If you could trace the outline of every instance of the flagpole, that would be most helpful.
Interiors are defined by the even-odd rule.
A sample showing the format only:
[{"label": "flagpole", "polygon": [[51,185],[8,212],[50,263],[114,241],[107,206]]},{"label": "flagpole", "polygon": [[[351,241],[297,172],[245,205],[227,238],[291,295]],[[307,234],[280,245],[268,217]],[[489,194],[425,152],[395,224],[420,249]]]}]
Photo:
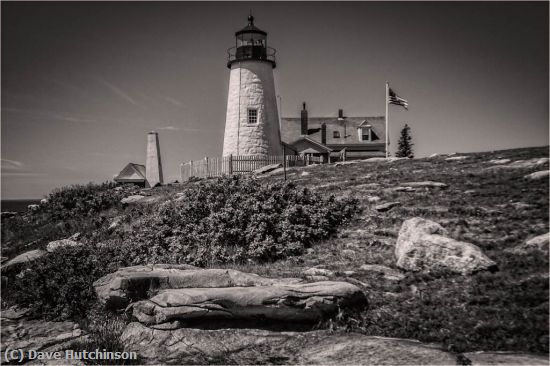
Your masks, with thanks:
[{"label": "flagpole", "polygon": [[390,157],[389,156],[389,125],[388,127],[389,118],[388,114],[389,110],[388,106],[389,106],[388,96],[389,94],[389,84],[386,80],[385,87],[385,114],[386,134],[386,158]]}]

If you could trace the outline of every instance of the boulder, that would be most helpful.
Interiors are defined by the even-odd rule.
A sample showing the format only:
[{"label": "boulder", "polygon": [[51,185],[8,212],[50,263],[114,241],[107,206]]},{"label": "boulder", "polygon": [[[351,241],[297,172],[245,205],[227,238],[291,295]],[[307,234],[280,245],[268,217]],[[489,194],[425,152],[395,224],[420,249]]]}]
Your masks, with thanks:
[{"label": "boulder", "polygon": [[470,361],[472,366],[491,365],[527,365],[531,366],[540,365],[548,365],[549,362],[548,355],[541,355],[520,353],[508,352],[480,352],[463,353],[463,355]]},{"label": "boulder", "polygon": [[303,275],[310,276],[323,276],[330,277],[334,276],[334,272],[326,269],[320,268],[311,267],[303,271],[302,272]]},{"label": "boulder", "polygon": [[48,203],[48,199],[44,198],[45,199],[41,199],[40,202],[41,205],[46,205]]},{"label": "boulder", "polygon": [[542,171],[538,171],[524,176],[524,178],[533,180],[544,179],[549,177],[550,176],[550,172],[549,170],[546,170]]},{"label": "boulder", "polygon": [[516,254],[525,254],[530,252],[533,250],[537,250],[547,254],[548,255],[549,251],[550,233],[546,233],[532,238],[526,241],[526,242],[515,247],[507,250],[506,251]]},{"label": "boulder", "polygon": [[444,160],[448,161],[461,161],[469,158],[469,156],[451,156],[453,157],[449,157]]},{"label": "boulder", "polygon": [[440,153],[434,153],[429,156],[427,157],[429,158],[433,158],[437,157],[441,155]]},{"label": "boulder", "polygon": [[510,163],[512,161],[509,159],[494,159],[489,161],[488,162],[488,163],[497,165]]},{"label": "boulder", "polygon": [[549,158],[532,158],[534,159],[520,160],[514,161],[508,164],[499,165],[491,167],[493,169],[514,169],[529,168],[533,168],[541,166],[545,164],[548,164],[549,160]]},{"label": "boulder", "polygon": [[416,189],[410,186],[400,186],[398,187],[397,187],[389,189],[389,191],[402,192],[415,192],[416,190]]},{"label": "boulder", "polygon": [[199,321],[203,325],[209,321],[215,323],[221,321],[249,321],[256,324],[274,322],[316,322],[327,316],[336,314],[339,309],[351,306],[366,306],[367,302],[366,297],[358,287],[346,282],[325,281],[310,283],[288,284],[277,284],[268,286],[204,288],[185,288],[162,290],[156,295],[147,300],[135,302],[128,306],[127,311],[140,322],[146,324],[160,324],[177,320],[188,322]]},{"label": "boulder", "polygon": [[310,173],[306,171],[304,171],[299,175],[303,176],[307,176],[311,174]]},{"label": "boulder", "polygon": [[392,281],[398,281],[404,279],[405,275],[396,270],[386,266],[373,264],[365,264],[360,267],[362,271],[379,273],[382,274],[385,279]]},{"label": "boulder", "polygon": [[380,201],[381,199],[380,197],[376,196],[368,196],[367,198],[367,202],[371,203],[375,203]]},{"label": "boulder", "polygon": [[470,243],[462,242],[449,238],[446,230],[435,222],[422,218],[417,217],[405,221],[400,230],[395,249],[395,254],[397,261],[397,266],[403,269],[412,271],[431,270],[447,270],[463,274],[470,274],[474,272],[496,268],[496,263],[487,257],[480,248]]},{"label": "boulder", "polygon": [[14,217],[18,215],[18,212],[14,212],[6,211],[5,212],[1,212],[0,217],[2,219],[4,219]]},{"label": "boulder", "polygon": [[40,209],[40,206],[37,204],[32,204],[27,206],[28,210],[32,211],[36,211]]},{"label": "boulder", "polygon": [[143,195],[132,195],[122,199],[121,202],[123,204],[129,204],[136,203],[142,201],[147,197]]},{"label": "boulder", "polygon": [[278,332],[256,329],[223,329],[207,330],[183,328],[172,330],[150,329],[138,323],[130,323],[123,332],[121,339],[127,351],[136,351],[145,364],[283,364],[366,365],[397,364],[424,365],[452,365],[456,363],[456,357],[435,345],[423,344],[417,341],[361,335],[356,333],[336,334],[326,331],[291,332],[291,331]]},{"label": "boulder", "polygon": [[275,164],[267,165],[253,171],[252,173],[256,175],[259,175],[267,173],[283,167],[282,164],[278,163],[280,164]]},{"label": "boulder", "polygon": [[11,267],[18,264],[26,263],[31,262],[41,257],[47,253],[48,252],[38,249],[34,250],[32,250],[19,255],[15,257],[3,264],[3,269],[6,270]]},{"label": "boulder", "polygon": [[148,298],[151,292],[166,289],[195,288],[220,288],[236,286],[242,287],[253,286],[267,286],[282,282],[286,283],[299,282],[298,279],[277,280],[265,278],[255,274],[251,274],[229,269],[202,269],[189,265],[179,265],[158,264],[120,268],[115,272],[107,275],[94,282],[95,291],[101,303],[110,308],[120,309],[126,307],[130,301],[140,300]]},{"label": "boulder", "polygon": [[52,252],[61,248],[68,247],[80,246],[83,245],[83,244],[74,240],[70,238],[66,239],[63,239],[55,241],[49,242],[47,246],[46,251],[51,253]]},{"label": "boulder", "polygon": [[395,207],[400,205],[400,202],[389,202],[387,203],[386,203],[375,206],[375,210],[379,211],[380,212],[385,212],[390,210]]},{"label": "boulder", "polygon": [[416,188],[438,188],[442,189],[448,187],[448,185],[444,183],[431,181],[421,181],[419,182],[411,182],[403,183],[404,186]]}]

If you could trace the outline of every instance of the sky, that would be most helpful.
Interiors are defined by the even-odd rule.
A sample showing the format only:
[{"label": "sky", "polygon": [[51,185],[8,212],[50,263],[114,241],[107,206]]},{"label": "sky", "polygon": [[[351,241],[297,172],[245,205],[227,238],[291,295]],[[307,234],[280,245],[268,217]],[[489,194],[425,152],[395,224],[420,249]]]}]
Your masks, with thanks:
[{"label": "sky", "polygon": [[395,151],[400,130],[406,122],[411,128],[416,157],[439,153],[486,151],[511,148],[548,145],[549,133],[549,69],[548,2],[112,2],[2,2],[1,33],[1,177],[2,199],[41,198],[57,186],[110,180],[129,162],[145,164],[146,136],[151,129],[158,132],[166,183],[179,179],[179,163],[222,154],[229,71],[226,66],[227,48],[234,46],[234,32],[245,26],[250,10],[255,18],[255,25],[268,32],[268,44],[277,49],[276,89],[283,117],[298,117],[302,101],[307,103],[310,117],[336,116],[340,107],[346,116],[375,116],[384,114],[385,82],[410,103],[408,112],[399,106],[389,106],[391,152]]}]

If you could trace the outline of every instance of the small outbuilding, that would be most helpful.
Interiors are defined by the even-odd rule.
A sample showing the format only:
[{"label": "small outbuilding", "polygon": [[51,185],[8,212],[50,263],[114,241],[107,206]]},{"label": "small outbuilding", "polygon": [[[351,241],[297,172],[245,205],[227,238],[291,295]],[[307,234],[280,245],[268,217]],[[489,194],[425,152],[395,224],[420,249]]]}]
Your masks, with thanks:
[{"label": "small outbuilding", "polygon": [[114,179],[114,181],[120,184],[134,184],[141,187],[149,187],[146,177],[146,169],[145,165],[132,163],[128,163],[122,170]]}]

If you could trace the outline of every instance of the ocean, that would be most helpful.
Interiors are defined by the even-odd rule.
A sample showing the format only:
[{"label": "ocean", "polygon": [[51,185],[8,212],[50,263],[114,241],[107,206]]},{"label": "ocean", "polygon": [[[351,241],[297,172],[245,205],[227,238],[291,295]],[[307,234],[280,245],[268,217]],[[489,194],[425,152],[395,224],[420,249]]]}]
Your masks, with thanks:
[{"label": "ocean", "polygon": [[1,212],[22,212],[27,210],[28,205],[35,204],[40,204],[40,199],[10,199],[8,200],[1,200]]}]

